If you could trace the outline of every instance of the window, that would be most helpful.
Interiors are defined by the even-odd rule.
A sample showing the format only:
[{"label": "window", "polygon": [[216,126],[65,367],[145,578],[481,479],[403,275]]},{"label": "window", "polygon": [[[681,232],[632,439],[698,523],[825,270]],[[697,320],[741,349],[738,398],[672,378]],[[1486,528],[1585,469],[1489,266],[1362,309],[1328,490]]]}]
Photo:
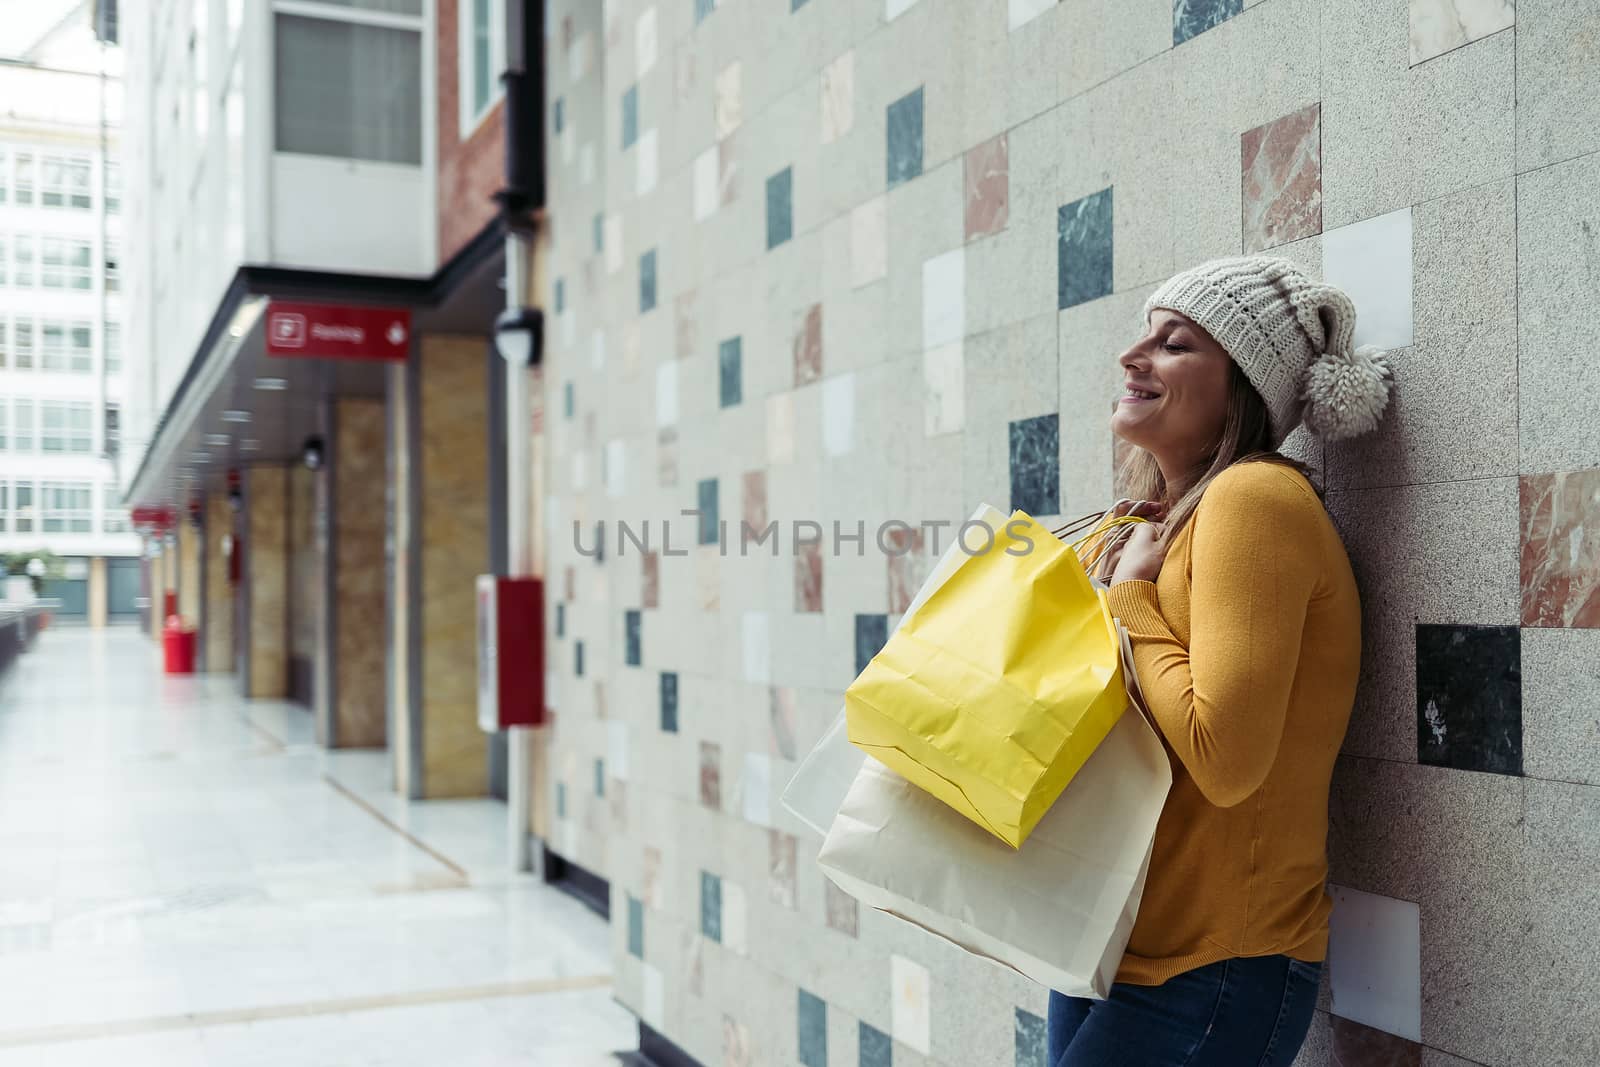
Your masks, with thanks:
[{"label": "window", "polygon": [[106,483],[103,487],[102,531],[107,534],[131,532],[128,512],[120,506],[122,498],[120,491],[115,483]]},{"label": "window", "polygon": [[285,14],[276,15],[276,71],[275,144],[278,151],[341,158],[416,165],[421,164],[421,32]]},{"label": "window", "polygon": [[8,532],[10,525],[10,488],[8,484],[0,481],[0,533]]},{"label": "window", "polygon": [[105,255],[104,276],[105,292],[110,293],[116,293],[120,291],[120,248],[115,242],[107,241]]},{"label": "window", "polygon": [[17,482],[14,487],[15,505],[15,524],[14,529],[16,533],[30,533],[35,531],[36,514],[34,503],[34,485],[26,482]]},{"label": "window", "polygon": [[91,165],[89,159],[46,156],[40,160],[40,181],[39,196],[40,204],[45,207],[86,210],[91,207],[90,183],[91,175]]},{"label": "window", "polygon": [[32,206],[34,199],[35,169],[34,158],[31,153],[17,153],[13,158],[13,183],[14,201],[17,206]]},{"label": "window", "polygon": [[105,327],[105,350],[104,354],[105,372],[108,376],[120,375],[122,368],[122,340],[121,327],[119,323],[107,323]]},{"label": "window", "polygon": [[[0,287],[7,286],[9,279],[9,264],[8,243],[5,235],[0,235]],[[0,161],[0,194],[3,194],[5,187],[3,169],[3,161]],[[0,196],[0,203],[3,203],[3,196]]]},{"label": "window", "polygon": [[505,0],[465,0],[458,7],[459,36],[458,49],[460,78],[459,95],[461,109],[460,126],[463,139],[473,130],[500,95],[499,75],[505,68]]},{"label": "window", "polygon": [[0,398],[0,452],[8,451],[9,446],[9,413],[10,401],[5,398]]},{"label": "window", "polygon": [[89,374],[93,372],[93,330],[90,324],[82,322],[72,324],[70,332],[70,371],[77,374]]},{"label": "window", "polygon": [[35,239],[27,235],[15,235],[12,240],[12,283],[19,288],[29,288],[34,285]]},{"label": "window", "polygon": [[120,214],[122,191],[122,175],[120,165],[114,162],[107,162],[105,169],[105,207],[108,214]]},{"label": "window", "polygon": [[46,482],[41,485],[43,512],[43,533],[92,533],[93,513],[90,483],[73,482]]},{"label": "window", "polygon": [[92,448],[92,405],[87,402],[45,400],[40,402],[40,446],[44,453],[88,454]]},{"label": "window", "polygon": [[33,401],[25,399],[17,399],[14,403],[12,418],[12,440],[15,452],[32,452],[34,448],[34,414]]},{"label": "window", "polygon": [[78,290],[88,290],[92,288],[92,245],[88,241],[56,237],[46,237],[42,239],[40,281],[42,287],[54,289],[68,288]]},{"label": "window", "polygon": [[116,403],[108,403],[104,406],[103,415],[103,455],[110,458],[115,459],[120,451],[120,405]]},{"label": "window", "polygon": [[14,340],[12,348],[12,367],[21,370],[32,370],[35,362],[35,349],[34,344],[35,326],[32,321],[18,320],[13,323]]}]

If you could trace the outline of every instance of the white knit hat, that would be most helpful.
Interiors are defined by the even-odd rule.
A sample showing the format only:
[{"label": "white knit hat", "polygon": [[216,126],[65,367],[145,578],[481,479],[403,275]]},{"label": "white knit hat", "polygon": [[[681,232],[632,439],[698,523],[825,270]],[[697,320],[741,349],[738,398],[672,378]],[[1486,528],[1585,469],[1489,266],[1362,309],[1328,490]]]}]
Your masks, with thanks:
[{"label": "white knit hat", "polygon": [[1143,309],[1146,322],[1156,307],[1177,311],[1195,322],[1229,353],[1264,400],[1270,414],[1274,447],[1303,420],[1312,431],[1328,441],[1356,436],[1374,430],[1388,405],[1394,377],[1386,353],[1374,346],[1353,347],[1356,313],[1352,300],[1338,287],[1310,280],[1294,262],[1271,255],[1216,258],[1171,277],[1148,298]]}]

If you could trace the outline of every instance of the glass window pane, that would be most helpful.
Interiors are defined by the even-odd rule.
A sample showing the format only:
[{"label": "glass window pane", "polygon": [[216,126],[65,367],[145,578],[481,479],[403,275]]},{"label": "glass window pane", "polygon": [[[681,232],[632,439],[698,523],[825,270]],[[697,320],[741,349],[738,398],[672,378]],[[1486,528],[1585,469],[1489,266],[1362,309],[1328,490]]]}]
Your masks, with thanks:
[{"label": "glass window pane", "polygon": [[34,346],[35,328],[31,321],[16,321],[14,325],[15,339],[12,351],[13,357],[13,366],[17,369],[27,370],[34,368],[35,356]]},{"label": "glass window pane", "polygon": [[328,5],[407,15],[422,15],[422,0],[318,0]]},{"label": "glass window pane", "polygon": [[276,146],[279,151],[392,163],[421,164],[420,34],[416,32],[281,14],[276,16]]},{"label": "glass window pane", "polygon": [[33,531],[36,518],[34,502],[34,490],[32,485],[25,483],[18,483],[14,489],[16,500],[16,533],[27,533]]},{"label": "glass window pane", "polygon": [[491,42],[492,38],[491,7],[489,0],[472,0],[472,42],[473,86],[472,106],[474,115],[479,114],[488,106],[492,91],[492,78],[495,73],[492,69]]}]

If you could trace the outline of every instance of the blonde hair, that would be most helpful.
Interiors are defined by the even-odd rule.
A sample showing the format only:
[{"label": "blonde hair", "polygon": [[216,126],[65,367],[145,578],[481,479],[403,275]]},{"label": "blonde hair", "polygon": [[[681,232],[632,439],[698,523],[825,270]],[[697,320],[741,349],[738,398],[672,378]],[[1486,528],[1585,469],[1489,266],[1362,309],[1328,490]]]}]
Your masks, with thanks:
[{"label": "blonde hair", "polygon": [[1230,361],[1230,377],[1227,406],[1218,442],[1179,484],[1169,486],[1154,456],[1144,448],[1132,447],[1118,474],[1122,494],[1134,499],[1162,503],[1166,509],[1164,540],[1170,541],[1188,524],[1210,484],[1225,470],[1239,463],[1254,462],[1272,463],[1296,469],[1316,486],[1309,466],[1279,453],[1273,445],[1269,409],[1238,365]]}]

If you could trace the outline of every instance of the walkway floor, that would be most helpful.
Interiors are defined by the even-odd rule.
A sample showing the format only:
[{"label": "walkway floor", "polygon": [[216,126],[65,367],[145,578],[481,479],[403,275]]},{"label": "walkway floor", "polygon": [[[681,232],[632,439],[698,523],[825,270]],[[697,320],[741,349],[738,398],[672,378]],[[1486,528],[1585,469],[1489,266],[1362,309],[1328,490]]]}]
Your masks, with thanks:
[{"label": "walkway floor", "polygon": [[391,793],[384,752],[324,752],[312,740],[310,713],[292,704],[240,701],[227,677],[162,677],[153,644],[136,631],[48,630],[0,684],[0,1067],[381,1067],[615,1064],[608,1052],[634,1047],[637,1023],[611,997],[608,927],[574,901],[508,869],[504,806],[493,800],[406,802]]}]

